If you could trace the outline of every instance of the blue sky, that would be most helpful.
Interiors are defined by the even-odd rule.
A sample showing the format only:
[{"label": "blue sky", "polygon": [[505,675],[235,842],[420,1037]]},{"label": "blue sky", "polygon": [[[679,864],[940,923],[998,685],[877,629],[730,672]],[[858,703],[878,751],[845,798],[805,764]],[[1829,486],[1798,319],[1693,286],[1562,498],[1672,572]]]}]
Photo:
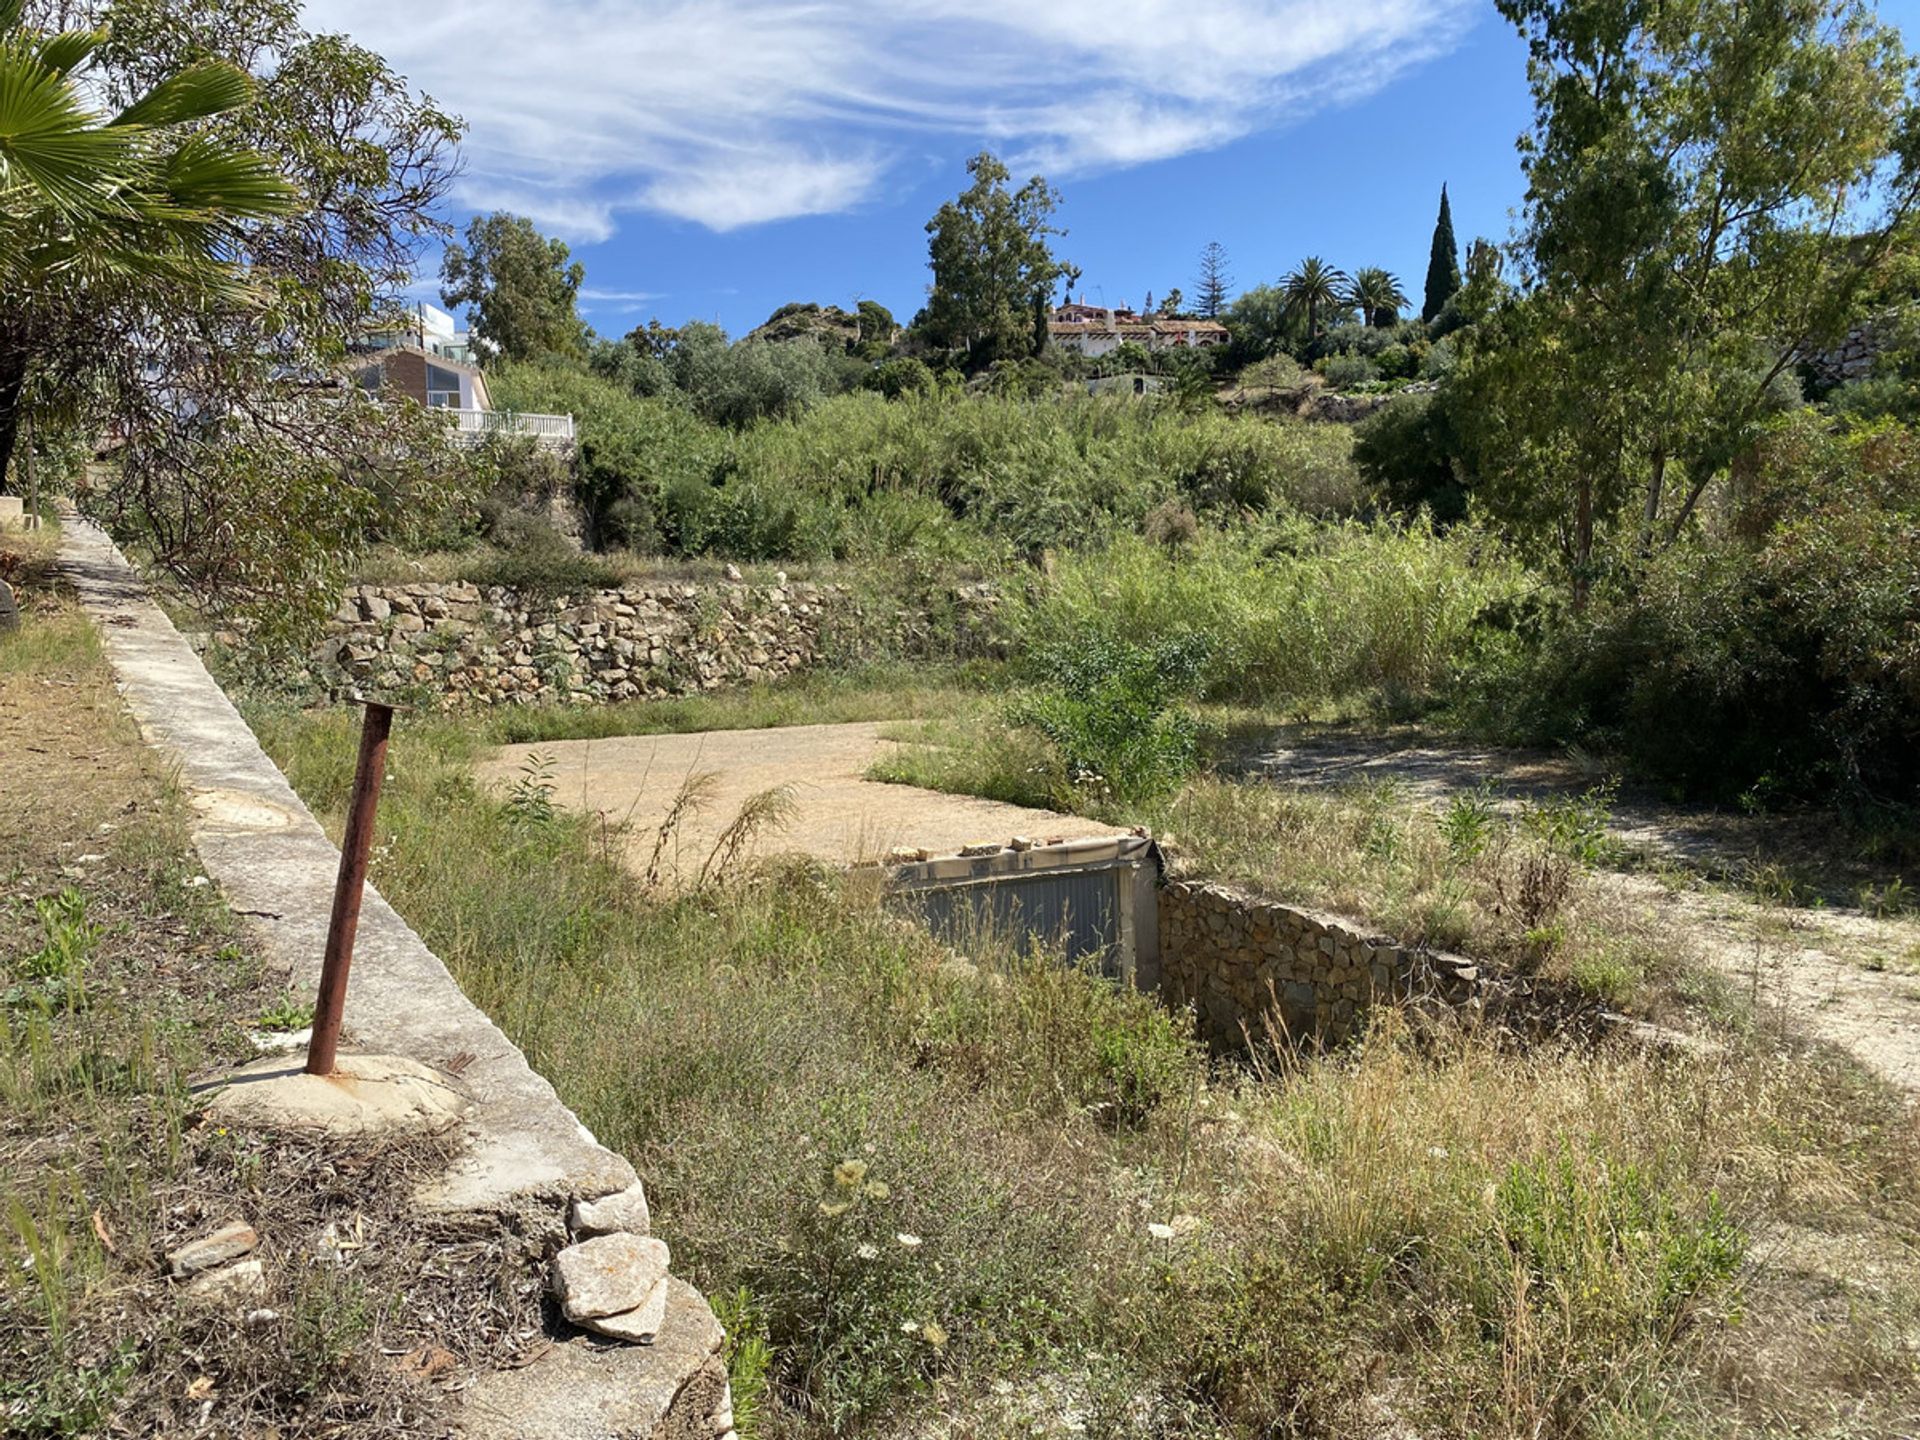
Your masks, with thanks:
[{"label": "blue sky", "polygon": [[[1379,263],[1397,272],[1417,305],[1440,184],[1447,181],[1462,249],[1476,234],[1506,239],[1522,187],[1513,141],[1529,120],[1522,45],[1486,0],[640,0],[467,0],[457,7],[398,7],[389,0],[309,0],[308,24],[351,34],[471,123],[453,220],[479,210],[514,209],[567,240],[588,270],[582,309],[597,330],[615,336],[646,320],[712,319],[739,335],[785,301],[878,299],[905,322],[925,298],[926,218],[965,184],[965,157],[991,147],[1021,176],[1040,170],[1063,192],[1057,253],[1081,267],[1090,300],[1134,304],[1176,285],[1192,294],[1198,251],[1212,238],[1226,246],[1237,288],[1275,279],[1308,253],[1347,268]],[[1912,34],[1920,0],[1898,0],[1881,11]]]}]

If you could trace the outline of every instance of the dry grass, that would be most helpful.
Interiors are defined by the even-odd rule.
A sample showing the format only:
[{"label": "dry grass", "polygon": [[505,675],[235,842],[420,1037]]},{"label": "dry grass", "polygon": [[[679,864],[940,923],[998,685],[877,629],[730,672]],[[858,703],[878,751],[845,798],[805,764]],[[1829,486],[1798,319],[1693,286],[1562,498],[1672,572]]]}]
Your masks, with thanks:
[{"label": "dry grass", "polygon": [[[466,776],[478,727],[422,720],[397,737],[376,880],[598,1135],[631,1155],[650,1188],[658,1227],[698,1283],[728,1297],[739,1334],[770,1346],[758,1436],[1084,1434],[1128,1437],[1906,1435],[1920,1415],[1916,1340],[1916,1145],[1911,1113],[1839,1062],[1737,1033],[1711,1058],[1553,1045],[1517,1051],[1482,1038],[1416,1045],[1389,1026],[1356,1051],[1260,1075],[1214,1065],[1154,1003],[1065,968],[992,956],[984,969],[960,964],[832,873],[796,867],[665,898],[633,884],[613,838],[565,815],[536,820],[478,799]],[[352,731],[329,718],[263,710],[258,727],[298,787],[323,811],[343,803]],[[1325,816],[1276,840],[1333,869],[1371,828]],[[1277,817],[1223,813],[1220,846],[1252,844]],[[1808,1298],[1807,1255],[1832,1262],[1821,1297]]]}]

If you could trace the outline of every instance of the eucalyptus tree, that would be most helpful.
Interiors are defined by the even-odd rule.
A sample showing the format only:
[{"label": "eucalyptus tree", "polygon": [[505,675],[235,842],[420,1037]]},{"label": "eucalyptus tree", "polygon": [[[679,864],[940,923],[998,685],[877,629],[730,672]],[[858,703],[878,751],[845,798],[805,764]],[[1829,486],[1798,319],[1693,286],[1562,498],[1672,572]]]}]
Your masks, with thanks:
[{"label": "eucalyptus tree", "polygon": [[1460,376],[1473,392],[1460,411],[1479,432],[1480,494],[1511,519],[1554,536],[1583,595],[1603,536],[1617,531],[1643,553],[1685,532],[1712,486],[1750,462],[1768,417],[1792,400],[1798,358],[1845,332],[1879,274],[1914,242],[1920,187],[1920,117],[1913,64],[1896,33],[1862,0],[1702,0],[1683,7],[1650,7],[1638,0],[1498,0],[1529,46],[1535,120],[1521,147],[1528,186],[1518,252],[1527,293],[1480,327]]},{"label": "eucalyptus tree", "polygon": [[1051,223],[1060,195],[1039,175],[1015,190],[1009,189],[1010,173],[994,155],[983,151],[966,163],[973,183],[957,199],[945,203],[926,226],[933,279],[927,304],[915,325],[932,343],[963,353],[970,368],[979,368],[996,359],[1025,358],[1037,349],[1036,309],[1044,304],[1069,269],[1052,254],[1048,238],[1065,233]]},{"label": "eucalyptus tree", "polygon": [[448,244],[442,255],[442,301],[451,307],[471,307],[474,336],[502,360],[523,360],[546,354],[576,357],[585,354],[587,329],[575,306],[586,272],[562,241],[541,235],[529,218],[498,212],[471,220],[463,244]]}]

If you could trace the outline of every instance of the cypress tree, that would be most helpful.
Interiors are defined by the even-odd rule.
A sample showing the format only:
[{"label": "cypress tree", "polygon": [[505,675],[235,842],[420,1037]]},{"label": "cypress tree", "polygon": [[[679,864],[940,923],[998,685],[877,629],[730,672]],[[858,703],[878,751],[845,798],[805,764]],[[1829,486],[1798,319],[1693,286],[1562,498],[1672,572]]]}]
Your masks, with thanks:
[{"label": "cypress tree", "polygon": [[1438,215],[1433,234],[1422,312],[1422,322],[1431,323],[1454,293],[1460,289],[1462,282],[1447,190],[1443,182]]}]

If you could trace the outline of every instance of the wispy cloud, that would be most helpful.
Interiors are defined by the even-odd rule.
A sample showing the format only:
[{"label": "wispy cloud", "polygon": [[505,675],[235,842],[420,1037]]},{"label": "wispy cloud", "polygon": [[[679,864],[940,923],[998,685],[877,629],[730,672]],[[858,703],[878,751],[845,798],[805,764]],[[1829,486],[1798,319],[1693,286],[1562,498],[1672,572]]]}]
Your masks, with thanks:
[{"label": "wispy cloud", "polygon": [[718,229],[848,209],[871,198],[935,136],[989,143],[1056,178],[1164,159],[1217,145],[1380,87],[1402,69],[1447,48],[1467,20],[1470,0],[897,0],[890,4],[841,0],[471,0],[450,10],[372,0],[308,0],[308,23],[353,34],[470,122],[470,168],[459,199],[475,208],[510,208],[573,240],[607,239],[621,210],[643,209]]}]

